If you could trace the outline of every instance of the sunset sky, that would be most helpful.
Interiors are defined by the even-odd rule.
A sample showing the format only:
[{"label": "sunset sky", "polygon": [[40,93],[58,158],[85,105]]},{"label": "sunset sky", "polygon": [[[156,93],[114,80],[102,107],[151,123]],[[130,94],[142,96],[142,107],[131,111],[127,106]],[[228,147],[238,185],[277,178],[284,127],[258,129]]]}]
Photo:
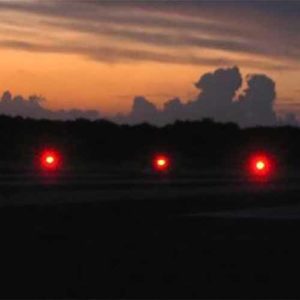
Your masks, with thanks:
[{"label": "sunset sky", "polygon": [[9,90],[14,94],[28,95],[33,94],[43,95],[47,100],[45,107],[52,109],[96,109],[105,115],[129,111],[134,96],[141,95],[150,99],[160,107],[163,102],[176,96],[187,102],[200,92],[193,85],[203,73],[222,67],[238,66],[244,76],[249,73],[264,73],[276,81],[277,97],[276,108],[278,112],[292,111],[300,113],[300,33],[300,1],[124,1],[67,0],[0,0],[0,91]]}]

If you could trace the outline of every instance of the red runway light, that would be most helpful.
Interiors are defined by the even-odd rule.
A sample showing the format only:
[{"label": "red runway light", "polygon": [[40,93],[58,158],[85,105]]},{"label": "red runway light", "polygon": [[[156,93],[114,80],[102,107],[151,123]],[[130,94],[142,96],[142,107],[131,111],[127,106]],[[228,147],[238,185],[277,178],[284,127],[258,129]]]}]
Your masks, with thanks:
[{"label": "red runway light", "polygon": [[41,167],[45,170],[57,170],[60,165],[60,161],[61,161],[59,153],[53,150],[46,150],[41,154],[40,161]]},{"label": "red runway light", "polygon": [[154,160],[154,168],[158,171],[164,171],[168,170],[170,165],[170,161],[168,157],[163,155],[159,155],[161,156],[157,156]]},{"label": "red runway light", "polygon": [[55,162],[55,158],[54,157],[50,155],[51,156],[47,156],[45,160],[48,165],[50,165],[54,163]]},{"label": "red runway light", "polygon": [[264,154],[260,155],[257,155],[253,156],[250,160],[250,171],[252,175],[257,176],[266,177],[271,175],[273,167],[272,159],[268,156]]},{"label": "red runway light", "polygon": [[264,170],[266,166],[264,161],[261,161],[261,160],[257,162],[256,165],[256,169],[262,171],[260,170]]}]

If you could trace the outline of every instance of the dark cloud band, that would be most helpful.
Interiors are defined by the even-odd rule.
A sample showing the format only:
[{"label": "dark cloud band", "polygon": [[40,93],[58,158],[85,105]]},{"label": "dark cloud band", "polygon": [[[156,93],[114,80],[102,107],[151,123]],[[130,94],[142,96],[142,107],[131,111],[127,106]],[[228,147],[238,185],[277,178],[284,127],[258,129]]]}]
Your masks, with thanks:
[{"label": "dark cloud band", "polygon": [[[72,31],[78,34],[90,35],[90,42],[85,42],[86,46],[82,48],[82,40],[74,38],[62,44],[60,40],[52,40],[48,43],[34,42],[19,38],[15,42],[2,41],[2,46],[29,51],[74,53],[86,55],[96,60],[111,62],[121,61],[126,60],[148,61],[187,64],[200,64],[216,66],[218,62],[223,65],[229,65],[236,64],[250,67],[282,70],[299,69],[300,41],[295,31],[300,25],[300,18],[295,18],[295,12],[291,9],[286,10],[280,15],[278,5],[269,5],[269,13],[265,12],[265,3],[255,4],[246,2],[242,5],[236,1],[235,6],[229,2],[212,6],[207,2],[191,1],[183,5],[175,1],[172,9],[168,1],[164,1],[160,4],[147,1],[141,4],[135,1],[118,1],[114,2],[85,0],[44,0],[42,1],[26,1],[0,2],[1,11],[7,11],[36,16],[40,17],[40,25],[46,26],[51,31]],[[203,54],[209,49],[227,52],[233,56],[237,54],[247,54],[249,58],[230,60],[221,54],[215,60]],[[93,42],[102,38],[114,39],[115,43],[95,46]],[[258,20],[253,20],[255,9],[264,11],[268,18],[261,18],[262,14],[257,16]],[[126,43],[132,43],[133,50],[126,47]],[[169,55],[170,49],[179,51],[175,54]],[[21,25],[31,27],[30,22]],[[245,20],[241,21],[240,13],[244,16]],[[152,47],[151,52],[144,47]],[[197,53],[191,57],[190,52]],[[227,16],[222,12],[227,10]],[[283,22],[291,16],[288,22]]]}]

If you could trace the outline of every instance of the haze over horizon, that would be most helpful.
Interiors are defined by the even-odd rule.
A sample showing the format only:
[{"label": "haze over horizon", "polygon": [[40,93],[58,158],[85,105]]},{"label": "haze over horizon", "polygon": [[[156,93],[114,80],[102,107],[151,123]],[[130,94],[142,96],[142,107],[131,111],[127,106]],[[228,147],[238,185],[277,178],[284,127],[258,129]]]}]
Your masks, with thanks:
[{"label": "haze over horizon", "polygon": [[[0,91],[8,90],[15,95],[23,95],[19,103],[32,94],[41,95],[47,100],[40,104],[47,111],[58,111],[62,119],[74,114],[97,118],[95,110],[100,112],[99,116],[110,117],[120,113],[124,115],[132,114],[132,101],[137,96],[152,103],[157,109],[164,110],[164,104],[174,98],[180,98],[180,105],[186,107],[195,100],[212,99],[212,95],[203,92],[203,85],[195,87],[194,83],[207,73],[213,73],[219,69],[228,70],[236,65],[243,78],[241,83],[233,87],[228,99],[236,101],[247,89],[247,74],[262,74],[276,83],[276,89],[271,101],[277,115],[281,116],[290,112],[300,116],[299,88],[300,62],[300,40],[298,32],[300,21],[300,2],[294,1],[157,1],[141,1],[51,0],[0,0],[0,7]],[[18,115],[25,108],[14,103]],[[268,118],[263,115],[264,123],[268,123]],[[247,123],[247,117],[243,118],[241,123]],[[185,107],[181,115],[187,113]],[[177,117],[175,112],[171,118]]]}]

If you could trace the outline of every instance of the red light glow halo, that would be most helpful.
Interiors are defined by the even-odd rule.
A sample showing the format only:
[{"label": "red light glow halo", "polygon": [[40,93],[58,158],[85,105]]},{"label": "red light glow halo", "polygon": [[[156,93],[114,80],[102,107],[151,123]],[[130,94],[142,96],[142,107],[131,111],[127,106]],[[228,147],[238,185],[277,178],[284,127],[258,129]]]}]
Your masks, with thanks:
[{"label": "red light glow halo", "polygon": [[266,154],[262,153],[264,154],[255,154],[250,157],[248,166],[248,170],[252,176],[259,178],[268,178],[274,174],[274,160],[271,155]]},{"label": "red light glow halo", "polygon": [[158,155],[154,158],[153,165],[155,170],[160,171],[167,171],[169,169],[170,165],[170,158],[166,155]]},{"label": "red light glow halo", "polygon": [[61,157],[58,151],[54,150],[47,149],[42,152],[40,156],[40,164],[43,170],[50,171],[54,171],[58,169],[60,167],[61,163]]}]

